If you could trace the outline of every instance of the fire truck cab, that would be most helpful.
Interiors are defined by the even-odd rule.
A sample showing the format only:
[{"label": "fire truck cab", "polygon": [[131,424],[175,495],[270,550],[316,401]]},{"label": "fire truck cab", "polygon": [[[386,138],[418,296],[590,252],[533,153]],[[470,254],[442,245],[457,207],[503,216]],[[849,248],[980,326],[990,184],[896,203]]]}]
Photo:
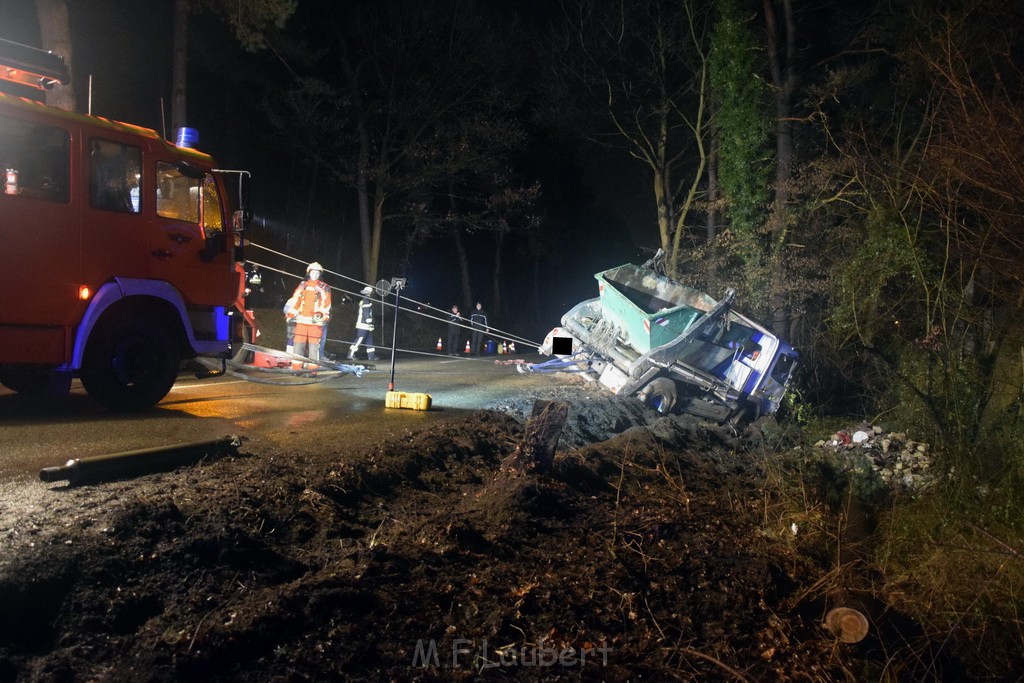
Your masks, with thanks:
[{"label": "fire truck cab", "polygon": [[[161,400],[175,383],[181,361],[198,356],[230,358],[233,327],[230,316],[244,286],[244,271],[238,267],[245,212],[232,209],[232,198],[211,157],[187,146],[191,134],[179,134],[179,146],[166,141],[153,130],[53,108],[31,100],[0,93],[0,169],[6,182],[0,196],[0,383],[12,390],[25,393],[66,392],[76,375],[89,394],[113,409],[146,409]],[[0,77],[10,78],[11,68],[0,65]],[[16,74],[26,82],[23,62]]]}]

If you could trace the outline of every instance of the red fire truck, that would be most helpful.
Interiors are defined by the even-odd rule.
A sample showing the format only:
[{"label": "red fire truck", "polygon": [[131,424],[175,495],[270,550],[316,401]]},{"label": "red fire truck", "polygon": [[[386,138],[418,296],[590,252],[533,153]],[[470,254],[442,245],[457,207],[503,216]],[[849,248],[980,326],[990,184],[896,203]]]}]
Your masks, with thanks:
[{"label": "red fire truck", "polygon": [[[0,171],[6,180],[0,196],[0,384],[21,393],[67,392],[76,375],[89,394],[113,409],[146,409],[169,393],[183,360],[199,357],[230,358],[234,326],[231,317],[244,285],[244,272],[240,267],[244,214],[210,156],[189,147],[193,134],[189,128],[179,131],[177,146],[150,129],[53,108],[32,100],[0,93]],[[62,60],[49,53],[11,44],[0,45],[0,78],[43,88],[67,78]]]}]

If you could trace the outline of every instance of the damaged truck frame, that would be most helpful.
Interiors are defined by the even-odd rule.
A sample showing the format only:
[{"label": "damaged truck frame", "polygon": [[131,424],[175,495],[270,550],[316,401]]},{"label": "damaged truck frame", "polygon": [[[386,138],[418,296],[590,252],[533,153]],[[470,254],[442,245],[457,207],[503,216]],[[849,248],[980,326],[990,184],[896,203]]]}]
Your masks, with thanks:
[{"label": "damaged truck frame", "polygon": [[562,317],[561,326],[551,330],[539,350],[542,354],[556,356],[550,362],[519,365],[520,372],[575,372],[618,395],[634,395],[662,414],[678,411],[737,426],[777,411],[797,362],[798,354],[786,341],[732,308],[736,292],[730,288],[720,301],[664,275],[658,256],[643,265],[627,264],[594,274],[599,283],[599,296],[576,305]]}]

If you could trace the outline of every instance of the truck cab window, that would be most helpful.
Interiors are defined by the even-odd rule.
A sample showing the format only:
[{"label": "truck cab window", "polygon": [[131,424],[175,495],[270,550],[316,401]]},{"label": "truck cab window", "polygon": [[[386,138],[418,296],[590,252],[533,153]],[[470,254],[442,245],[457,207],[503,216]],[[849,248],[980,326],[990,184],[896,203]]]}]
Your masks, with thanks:
[{"label": "truck cab window", "polygon": [[156,189],[156,200],[157,214],[162,217],[195,223],[199,222],[200,213],[199,192],[201,179],[191,178],[182,174],[175,165],[165,162],[157,162],[156,167],[157,184]]},{"label": "truck cab window", "polygon": [[204,177],[202,198],[203,208],[203,230],[207,238],[224,231],[224,218],[222,214],[218,187],[212,175],[208,174]]},{"label": "truck cab window", "polygon": [[70,134],[66,130],[52,126],[29,123],[2,115],[0,119],[0,170],[5,180],[3,194],[60,203],[68,203],[70,195]]},{"label": "truck cab window", "polygon": [[140,196],[141,174],[141,150],[137,147],[104,140],[92,139],[90,149],[90,202],[93,207],[105,210],[134,214],[139,213],[141,207]]}]

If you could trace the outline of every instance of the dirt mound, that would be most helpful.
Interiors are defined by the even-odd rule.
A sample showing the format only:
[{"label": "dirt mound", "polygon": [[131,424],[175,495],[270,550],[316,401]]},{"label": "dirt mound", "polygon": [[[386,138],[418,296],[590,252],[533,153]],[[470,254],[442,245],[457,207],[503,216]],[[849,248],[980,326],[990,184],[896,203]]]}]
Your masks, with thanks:
[{"label": "dirt mound", "polygon": [[486,407],[512,415],[525,422],[536,399],[566,402],[569,407],[569,415],[560,439],[561,449],[573,448],[604,441],[635,427],[648,427],[666,440],[678,439],[683,443],[690,443],[689,435],[697,433],[703,435],[699,440],[724,446],[728,448],[738,447],[752,435],[748,433],[739,434],[727,426],[714,424],[686,415],[661,416],[633,397],[623,397],[612,395],[594,383],[567,379],[569,383],[523,397],[502,401]]},{"label": "dirt mound", "polygon": [[319,453],[269,453],[251,445],[238,455],[181,471],[85,488],[52,490],[31,520],[4,517],[0,535],[9,549],[0,560],[0,602],[6,610],[0,631],[0,679],[29,680],[460,680],[488,674],[518,678],[623,680],[637,678],[828,680],[841,676],[834,643],[811,618],[791,608],[795,588],[812,580],[809,567],[759,530],[765,492],[755,465],[740,466],[715,429],[680,418],[653,421],[633,408],[582,410],[576,400],[565,441],[579,444],[586,434],[624,432],[605,442],[562,452],[544,477],[501,469],[523,432],[522,422],[506,412],[485,411],[356,452],[339,451],[328,432]]}]

